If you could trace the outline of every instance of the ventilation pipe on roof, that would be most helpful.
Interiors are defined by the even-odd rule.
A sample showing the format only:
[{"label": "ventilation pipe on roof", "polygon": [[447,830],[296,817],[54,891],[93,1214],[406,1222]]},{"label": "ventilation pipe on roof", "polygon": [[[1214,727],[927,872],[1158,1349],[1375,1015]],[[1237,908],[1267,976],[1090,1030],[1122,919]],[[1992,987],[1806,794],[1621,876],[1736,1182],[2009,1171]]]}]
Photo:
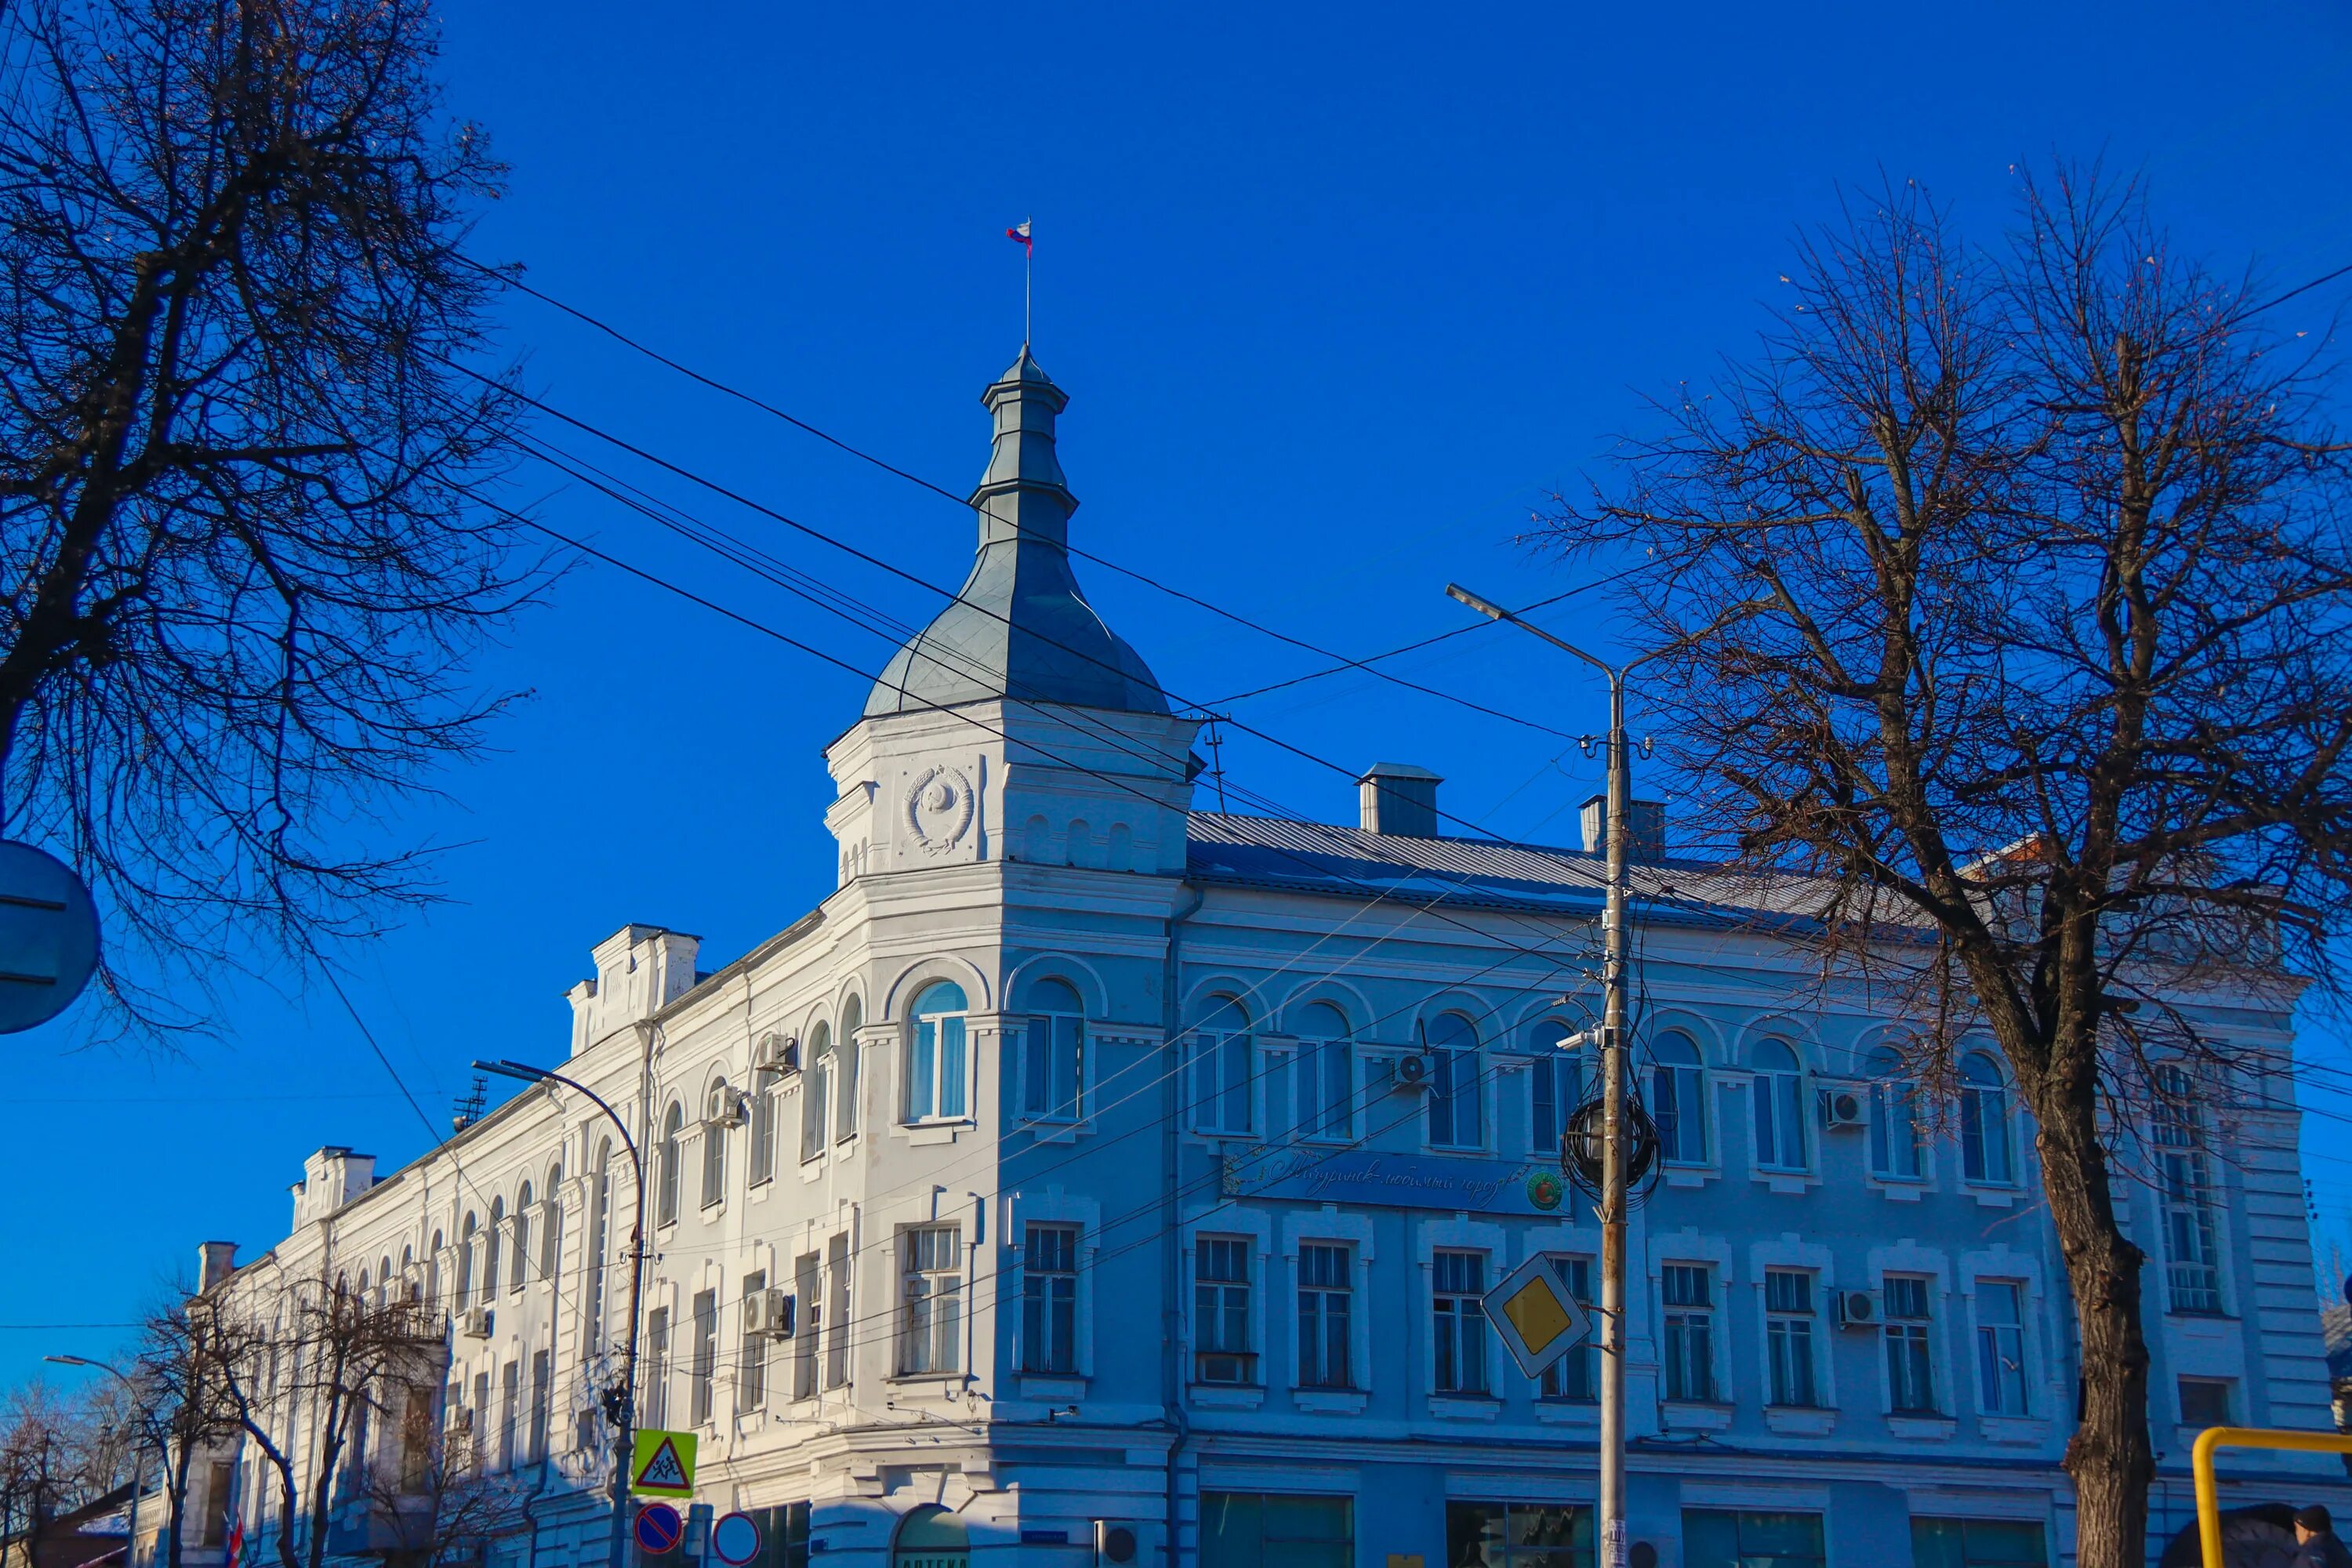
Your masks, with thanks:
[{"label": "ventilation pipe on roof", "polygon": [[[1665,807],[1661,801],[1635,799],[1629,802],[1629,858],[1634,863],[1655,864],[1664,861]],[[1582,842],[1585,853],[1596,855],[1606,854],[1607,796],[1597,795],[1585,801],[1581,809]]]},{"label": "ventilation pipe on roof", "polygon": [[1436,791],[1443,778],[1430,771],[1409,764],[1379,762],[1360,777],[1360,827],[1368,832],[1424,837],[1438,837]]}]

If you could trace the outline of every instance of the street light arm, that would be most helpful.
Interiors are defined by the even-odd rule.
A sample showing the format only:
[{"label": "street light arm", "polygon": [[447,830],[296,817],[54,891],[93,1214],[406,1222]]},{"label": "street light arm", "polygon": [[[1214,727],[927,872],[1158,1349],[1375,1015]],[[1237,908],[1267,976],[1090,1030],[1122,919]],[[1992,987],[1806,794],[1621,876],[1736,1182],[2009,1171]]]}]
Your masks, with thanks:
[{"label": "street light arm", "polygon": [[549,1081],[572,1089],[589,1100],[613,1122],[633,1163],[642,1177],[642,1169],[637,1149],[625,1123],[610,1104],[593,1091],[575,1080],[551,1070],[502,1059],[495,1062],[478,1059],[471,1063],[472,1069],[534,1082]]},{"label": "street light arm", "polygon": [[1512,625],[1600,669],[1614,681],[1621,672],[1602,659],[1458,584],[1449,583],[1445,590],[1449,596],[1492,619]]}]

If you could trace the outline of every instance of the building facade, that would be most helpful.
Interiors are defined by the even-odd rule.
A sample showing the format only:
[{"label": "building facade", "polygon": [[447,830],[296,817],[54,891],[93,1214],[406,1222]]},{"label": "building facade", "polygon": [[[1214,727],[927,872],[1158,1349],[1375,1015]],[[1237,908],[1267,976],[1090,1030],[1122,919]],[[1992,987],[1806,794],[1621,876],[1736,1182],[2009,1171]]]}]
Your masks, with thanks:
[{"label": "building facade", "polygon": [[[1197,1564],[1554,1568],[1591,1563],[1597,1373],[1589,1347],[1529,1380],[1486,1329],[1478,1298],[1534,1254],[1590,1294],[1601,1238],[1556,1159],[1565,1119],[1585,1099],[1585,1057],[1555,1043],[1586,1026],[1596,985],[1601,864],[1593,855],[1447,837],[1430,770],[1382,763],[1361,780],[1354,827],[1196,810],[1194,728],[1078,591],[1066,543],[1074,502],[1055,452],[1064,395],[1024,352],[984,395],[995,428],[963,594],[894,659],[828,757],[838,886],[756,950],[706,973],[693,935],[632,923],[594,947],[557,1068],[614,1107],[644,1155],[642,1183],[606,1116],[571,1088],[534,1087],[396,1173],[336,1147],[306,1162],[287,1239],[241,1268],[209,1251],[205,1297],[262,1311],[288,1279],[337,1279],[367,1299],[415,1296],[450,1325],[430,1413],[387,1421],[343,1463],[382,1472],[420,1431],[464,1432],[480,1470],[516,1478],[527,1516],[488,1546],[501,1568],[603,1563],[610,1538],[605,1398],[638,1321],[640,1424],[698,1434],[698,1500],[760,1520],[767,1562]],[[2073,1539],[2061,1462],[2075,1397],[2072,1320],[2025,1121],[1992,1051],[1968,1056],[1949,1102],[1914,1094],[1868,1010],[1815,984],[1806,957],[1684,895],[1639,901],[1639,1076],[1663,1159],[1630,1233],[1630,1521],[1638,1568],[2058,1567]],[[2271,1065],[2201,1124],[2158,1127],[2126,1220],[2147,1253],[2160,1538],[2189,1518],[2188,1436],[2201,1425],[2331,1426],[2296,1145],[2288,1019],[2251,1005],[2207,1020],[2230,1043]],[[221,1455],[191,1505],[190,1568],[213,1563],[228,1492],[255,1550],[281,1530],[250,1461]],[[2246,1496],[2326,1499],[2341,1470],[2279,1457]],[[633,1291],[626,1242],[640,1201],[650,1257]],[[1702,886],[1706,868],[1654,863],[1650,886]],[[349,1527],[337,1555],[400,1550]]]}]

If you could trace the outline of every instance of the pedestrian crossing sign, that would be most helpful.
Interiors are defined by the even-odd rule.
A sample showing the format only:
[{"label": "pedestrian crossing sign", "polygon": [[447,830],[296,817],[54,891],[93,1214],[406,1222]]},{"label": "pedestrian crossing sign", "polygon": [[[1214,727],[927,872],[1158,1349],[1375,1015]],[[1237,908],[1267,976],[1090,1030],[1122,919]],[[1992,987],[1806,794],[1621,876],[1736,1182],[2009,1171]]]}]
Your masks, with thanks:
[{"label": "pedestrian crossing sign", "polygon": [[1530,1258],[1482,1299],[1482,1309],[1526,1376],[1535,1378],[1589,1337],[1592,1325],[1589,1312],[1573,1298],[1563,1277],[1567,1254],[1539,1253]]},{"label": "pedestrian crossing sign", "polygon": [[633,1492],[649,1496],[687,1498],[692,1496],[698,1439],[696,1433],[645,1428],[635,1433],[630,1487]]}]

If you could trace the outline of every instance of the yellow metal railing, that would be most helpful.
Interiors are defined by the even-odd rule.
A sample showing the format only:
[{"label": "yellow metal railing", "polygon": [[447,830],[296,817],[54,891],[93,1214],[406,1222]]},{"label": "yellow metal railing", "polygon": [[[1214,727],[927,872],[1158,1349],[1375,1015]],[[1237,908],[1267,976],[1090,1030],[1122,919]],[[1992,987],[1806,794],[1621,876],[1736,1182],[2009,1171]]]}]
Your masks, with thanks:
[{"label": "yellow metal railing", "polygon": [[2352,1434],[2218,1426],[2201,1431],[2192,1447],[2192,1466],[2203,1568],[2224,1568],[2218,1490],[2213,1461],[2215,1449],[2231,1447],[2352,1454]]}]

